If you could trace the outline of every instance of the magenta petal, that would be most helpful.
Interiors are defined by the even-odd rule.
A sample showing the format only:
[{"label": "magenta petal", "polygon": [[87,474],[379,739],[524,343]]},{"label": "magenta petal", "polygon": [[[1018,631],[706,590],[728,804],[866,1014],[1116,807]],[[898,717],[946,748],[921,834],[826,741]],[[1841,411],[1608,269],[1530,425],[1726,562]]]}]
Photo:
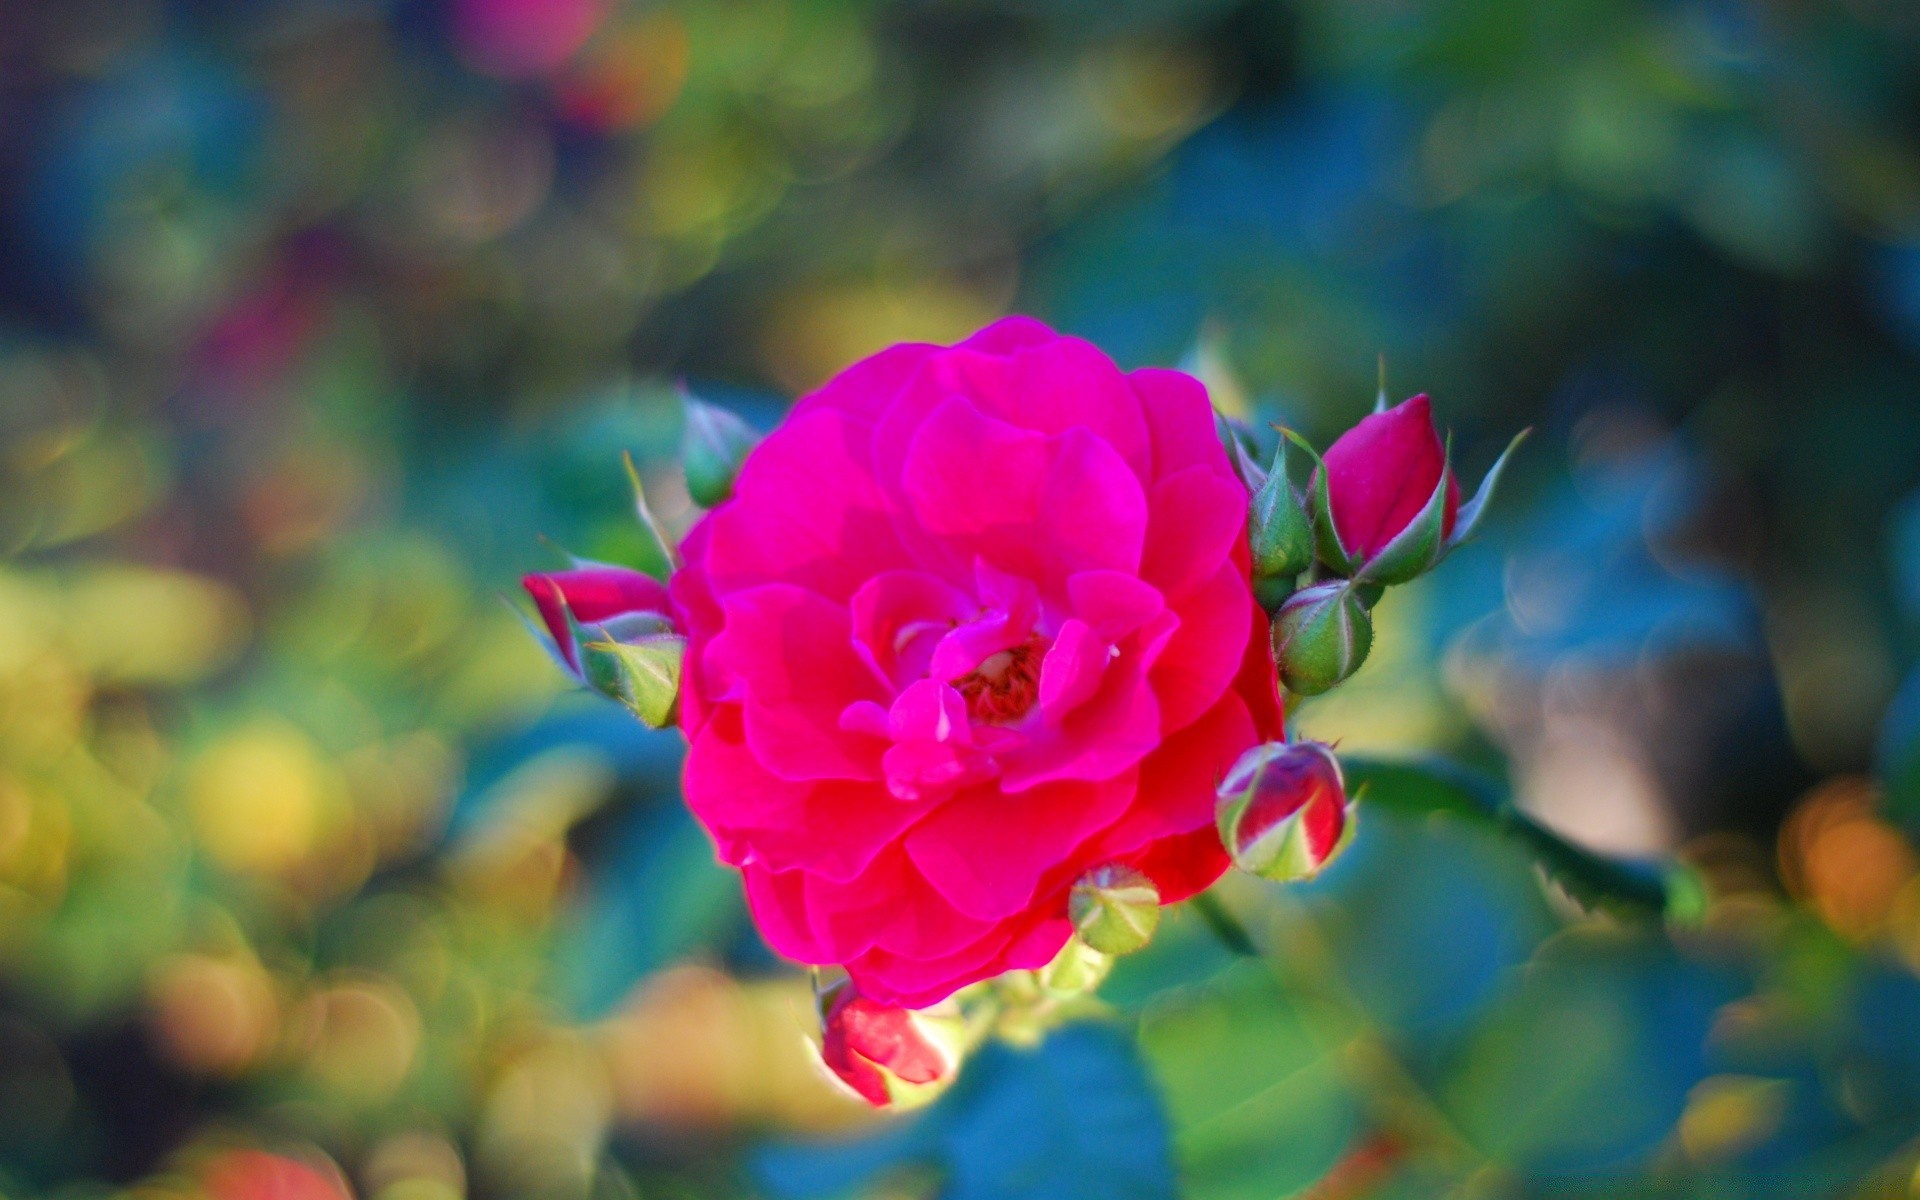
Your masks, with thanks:
[{"label": "magenta petal", "polygon": [[1214,409],[1204,387],[1195,377],[1173,370],[1147,368],[1131,372],[1129,379],[1142,407],[1150,433],[1156,478],[1165,478],[1190,467],[1205,466],[1231,476],[1232,469],[1216,432]]},{"label": "magenta petal", "polygon": [[1097,781],[1113,778],[1135,765],[1158,744],[1161,719],[1157,699],[1142,677],[1140,664],[1124,654],[1108,666],[1101,686],[1094,696],[1067,714],[1058,727],[1003,763],[1002,789],[1011,795],[1048,783],[1069,780]]},{"label": "magenta petal", "polygon": [[[776,871],[804,869],[832,880],[848,881],[864,871],[878,853],[927,812],[926,807],[903,804],[876,785],[838,781],[804,783],[782,780],[766,772],[750,753],[737,719],[722,712],[688,748],[686,799],[689,807],[713,835],[723,860],[741,867],[752,861]],[[834,837],[821,838],[823,828],[832,828]]]},{"label": "magenta petal", "polygon": [[1147,525],[1146,497],[1140,484],[1112,446],[1083,429],[1072,429],[1059,436],[1059,451],[1048,474],[1041,498],[1041,518],[1058,568],[1036,578],[1089,569],[1105,569],[1137,573]]},{"label": "magenta petal", "polygon": [[[1069,856],[1075,847],[1121,815],[1133,799],[1134,780],[1127,776],[1095,784],[1078,782],[1049,784],[1012,798],[992,788],[977,788],[954,796],[907,833],[905,844],[913,863],[958,911],[980,920],[1000,920],[1019,912],[1033,896],[1044,874]],[[1008,829],[1018,829],[1017,837],[1006,836]]]},{"label": "magenta petal", "polygon": [[1157,840],[1184,835],[1198,828],[1213,831],[1217,784],[1238,757],[1260,740],[1246,707],[1236,694],[1228,693],[1202,717],[1167,739],[1141,763],[1136,804],[1097,841],[1097,854],[1107,858],[1124,858],[1144,852]]},{"label": "magenta petal", "polygon": [[975,394],[973,403],[985,414],[1024,428],[1055,435],[1077,428],[1090,432],[1117,451],[1139,480],[1150,479],[1152,454],[1149,434],[1140,404],[1127,379],[1102,351],[1078,338],[1056,337],[1012,353],[1004,386]]},{"label": "magenta petal", "polygon": [[1039,705],[1044,718],[1050,724],[1057,724],[1074,708],[1092,696],[1098,689],[1113,645],[1080,619],[1070,619],[1063,624],[1042,661],[1039,692]]},{"label": "magenta petal", "polygon": [[937,577],[921,571],[890,570],[868,579],[854,595],[849,605],[854,641],[882,678],[899,688],[927,674],[929,659],[940,638],[975,607],[969,596]]},{"label": "magenta petal", "polygon": [[810,875],[805,881],[808,922],[816,940],[833,953],[832,961],[846,962],[877,946],[917,957],[931,957],[956,945],[969,944],[991,932],[992,924],[959,913],[918,871],[898,841],[881,854],[859,878],[841,883]]},{"label": "magenta petal", "polygon": [[1170,598],[1179,598],[1208,579],[1243,544],[1250,497],[1243,485],[1226,472],[1208,467],[1191,467],[1156,481],[1149,495],[1149,521],[1140,575]]},{"label": "magenta petal", "polygon": [[1251,631],[1247,616],[1253,605],[1243,568],[1229,561],[1217,568],[1211,579],[1184,599],[1178,607],[1180,626],[1152,668],[1151,681],[1160,700],[1163,733],[1171,733],[1197,718],[1218,700],[1239,673]]},{"label": "magenta petal", "polygon": [[1096,570],[1076,573],[1067,580],[1068,595],[1075,615],[1085,622],[1102,638],[1110,642],[1117,641],[1141,627],[1165,610],[1165,602],[1157,589],[1134,576],[1123,572]]},{"label": "magenta petal", "polygon": [[1025,315],[1011,315],[993,322],[958,344],[956,348],[997,356],[1005,356],[1029,347],[1043,345],[1058,339],[1059,335],[1041,321]]},{"label": "magenta petal", "polygon": [[776,583],[725,596],[726,628],[707,653],[713,665],[743,683],[747,741],[757,758],[775,775],[796,780],[827,778],[878,779],[880,743],[848,733],[840,728],[840,714],[856,700],[884,701],[886,697],[872,672],[851,649],[847,610],[807,590]]},{"label": "magenta petal", "polygon": [[750,863],[742,871],[745,893],[755,924],[768,945],[778,954],[800,963],[821,964],[837,961],[833,952],[816,938],[808,924],[805,888],[807,876],[801,871],[778,872]]},{"label": "magenta petal", "polygon": [[925,343],[902,343],[850,365],[819,388],[796,402],[789,416],[790,422],[822,408],[833,408],[868,421],[876,421],[929,356],[942,352],[942,348]]},{"label": "magenta petal", "polygon": [[953,399],[938,407],[920,427],[907,451],[901,478],[921,528],[933,536],[977,541],[987,532],[1001,527],[1026,528],[1036,515],[1042,480],[1051,457],[1045,436],[983,415],[967,400]]},{"label": "magenta petal", "polygon": [[810,414],[789,420],[760,443],[743,462],[733,498],[705,518],[710,543],[702,565],[715,589],[723,593],[766,582],[791,582],[836,599],[849,599],[868,578],[906,562],[895,533],[889,503],[873,479],[870,455],[871,426],[831,409],[817,409]]}]

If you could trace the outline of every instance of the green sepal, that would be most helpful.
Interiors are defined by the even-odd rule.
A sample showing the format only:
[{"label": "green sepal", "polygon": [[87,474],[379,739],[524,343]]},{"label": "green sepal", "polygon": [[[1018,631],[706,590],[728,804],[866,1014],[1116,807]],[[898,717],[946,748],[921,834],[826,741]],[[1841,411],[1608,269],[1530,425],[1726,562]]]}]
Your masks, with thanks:
[{"label": "green sepal", "polygon": [[1531,434],[1532,428],[1527,428],[1519,432],[1502,452],[1488,471],[1472,498],[1459,508],[1455,527],[1445,546],[1448,551],[1474,536],[1496,491],[1499,482],[1512,455]]},{"label": "green sepal", "polygon": [[746,422],[731,412],[700,400],[683,387],[681,391],[684,413],[681,456],[689,494],[696,504],[711,509],[729,498],[741,465],[748,453],[758,444],[759,436]]},{"label": "green sepal", "polygon": [[676,634],[652,634],[631,642],[600,640],[580,644],[582,674],[593,689],[620,702],[649,728],[660,729],[673,725],[677,721],[679,693],[687,641]]},{"label": "green sepal", "polygon": [[1272,623],[1272,640],[1278,676],[1289,691],[1308,696],[1324,693],[1356,672],[1370,652],[1373,630],[1368,609],[1352,582],[1337,579],[1300,590],[1284,604]]},{"label": "green sepal", "polygon": [[1320,455],[1301,435],[1290,429],[1281,429],[1283,436],[1305,451],[1313,460],[1315,468],[1309,490],[1309,500],[1317,551],[1321,561],[1338,574],[1345,576],[1353,573],[1357,565],[1343,543],[1332,516],[1328,472]]},{"label": "green sepal", "polygon": [[631,454],[623,450],[622,459],[633,494],[636,514],[654,547],[670,570],[677,570],[682,563],[676,546],[654,514],[647,499],[641,477]]},{"label": "green sepal", "polygon": [[1267,483],[1267,474],[1252,457],[1234,421],[1215,409],[1216,434],[1236,474],[1251,493],[1256,493]]},{"label": "green sepal", "polygon": [[1283,576],[1270,578],[1255,577],[1252,581],[1252,589],[1255,600],[1269,616],[1276,614],[1296,590],[1297,576]]},{"label": "green sepal", "polygon": [[1160,918],[1160,899],[1157,887],[1144,873],[1123,864],[1111,863],[1090,870],[1073,885],[1069,899],[1069,915],[1078,936],[1089,948],[1106,955],[1123,955],[1139,950],[1151,940]]},{"label": "green sepal", "polygon": [[[1233,856],[1234,866],[1269,881],[1283,883],[1302,882],[1314,878],[1349,845],[1354,835],[1355,817],[1351,808],[1346,815],[1340,837],[1325,858],[1316,858],[1311,849],[1306,824],[1306,809],[1302,808],[1281,821],[1272,829]],[[1223,820],[1222,836],[1229,848],[1238,845],[1237,828],[1227,828]]]},{"label": "green sepal", "polygon": [[1086,995],[1096,990],[1110,972],[1115,958],[1089,946],[1077,936],[1072,936],[1051,962],[1035,971],[1034,978],[1041,991],[1052,999],[1064,999]]},{"label": "green sepal", "polygon": [[1272,465],[1262,485],[1253,492],[1249,513],[1249,537],[1252,555],[1252,573],[1256,580],[1291,579],[1311,566],[1315,552],[1313,525],[1304,505],[1290,483],[1286,459],[1286,441],[1283,437],[1277,444]]},{"label": "green sepal", "polygon": [[1406,583],[1436,567],[1449,548],[1445,533],[1446,502],[1453,479],[1448,448],[1434,489],[1420,511],[1376,554],[1363,563],[1355,578],[1370,584],[1397,585]]}]

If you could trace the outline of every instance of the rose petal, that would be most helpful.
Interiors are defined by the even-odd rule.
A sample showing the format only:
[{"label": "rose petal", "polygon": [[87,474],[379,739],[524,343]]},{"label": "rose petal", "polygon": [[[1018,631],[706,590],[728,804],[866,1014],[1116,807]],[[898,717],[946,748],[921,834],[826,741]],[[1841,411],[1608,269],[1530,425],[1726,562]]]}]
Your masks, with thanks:
[{"label": "rose petal", "polygon": [[824,407],[784,423],[756,447],[743,462],[733,498],[707,517],[709,546],[701,562],[713,588],[721,594],[768,582],[793,583],[837,600],[849,599],[869,577],[906,563],[906,555],[895,536],[888,501],[873,479],[870,455],[871,425]]},{"label": "rose petal", "polygon": [[841,730],[840,714],[857,700],[886,700],[880,682],[852,650],[847,610],[803,588],[773,583],[724,596],[725,630],[707,652],[710,664],[743,684],[746,739],[756,758],[774,775],[795,781],[828,778],[879,779],[882,743]]},{"label": "rose petal", "polygon": [[[1025,909],[1048,870],[1069,857],[1075,848],[1119,817],[1134,799],[1134,778],[1125,776],[1095,784],[1072,782],[1041,785],[1015,798],[988,786],[956,794],[912,829],[904,839],[908,854],[926,879],[959,911],[976,919],[997,921]],[[1019,829],[1016,837],[1006,836],[1010,827]]]},{"label": "rose petal", "polygon": [[1254,606],[1243,569],[1231,562],[1219,565],[1208,582],[1191,592],[1177,607],[1181,625],[1152,668],[1150,682],[1159,701],[1163,732],[1170,733],[1185,726],[1215,703],[1239,673],[1250,632],[1247,614]]},{"label": "rose petal", "polygon": [[1149,495],[1149,521],[1140,575],[1170,599],[1178,599],[1204,583],[1244,544],[1249,498],[1244,487],[1231,476],[1209,467],[1190,467],[1156,481]]}]

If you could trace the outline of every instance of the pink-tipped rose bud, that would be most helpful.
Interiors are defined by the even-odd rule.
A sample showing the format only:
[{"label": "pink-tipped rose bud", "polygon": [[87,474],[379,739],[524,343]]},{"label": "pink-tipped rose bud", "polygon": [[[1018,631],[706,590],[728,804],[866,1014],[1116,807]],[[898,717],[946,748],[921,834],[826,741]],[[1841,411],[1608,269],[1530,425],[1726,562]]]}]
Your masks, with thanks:
[{"label": "pink-tipped rose bud", "polygon": [[837,1080],[874,1107],[908,1109],[930,1103],[950,1084],[964,1055],[965,1025],[958,1015],[886,1005],[859,995],[850,982],[842,981],[820,993],[822,1025],[821,1061]]},{"label": "pink-tipped rose bud", "polygon": [[[1419,564],[1413,575],[1433,565],[1453,531],[1459,508],[1459,490],[1447,462],[1447,451],[1433,424],[1429,398],[1422,393],[1386,411],[1371,414],[1336,440],[1323,457],[1332,525],[1353,569],[1361,571],[1409,536],[1422,544],[1395,556]],[[1419,527],[1445,476],[1444,497],[1428,519],[1435,527],[1429,531]],[[1380,577],[1381,583],[1405,581]]]},{"label": "pink-tipped rose bud", "polygon": [[625,642],[647,634],[667,631],[671,626],[665,615],[671,611],[666,585],[639,571],[611,566],[591,566],[565,571],[524,575],[522,584],[534,602],[559,657],[577,674],[581,669],[579,628],[586,626],[590,637],[595,629],[604,629],[611,640]]},{"label": "pink-tipped rose bud", "polygon": [[523,584],[536,603],[557,655],[572,672],[590,688],[621,703],[650,728],[662,728],[675,722],[686,643],[667,614],[669,603],[664,585],[648,576],[622,567],[585,567],[571,571],[524,577]]},{"label": "pink-tipped rose bud", "polygon": [[1322,742],[1265,743],[1246,752],[1232,767],[1218,789],[1217,822],[1222,840],[1237,867],[1270,880],[1286,883],[1314,877],[1351,839],[1354,826],[1352,808],[1334,752]]}]

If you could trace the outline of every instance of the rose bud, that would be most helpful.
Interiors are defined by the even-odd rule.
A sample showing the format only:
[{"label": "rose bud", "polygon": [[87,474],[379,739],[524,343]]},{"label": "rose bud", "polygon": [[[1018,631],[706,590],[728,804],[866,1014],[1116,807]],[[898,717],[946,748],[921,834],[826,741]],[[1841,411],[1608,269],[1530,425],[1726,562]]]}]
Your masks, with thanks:
[{"label": "rose bud", "polygon": [[1375,583],[1404,583],[1436,564],[1458,517],[1459,496],[1443,444],[1433,424],[1429,398],[1423,394],[1367,417],[1335,441],[1324,456],[1314,492],[1321,528],[1323,557],[1344,573],[1356,573]]},{"label": "rose bud", "polygon": [[1348,581],[1334,580],[1297,591],[1282,604],[1272,623],[1272,642],[1277,670],[1284,687],[1302,696],[1324,693],[1350,676],[1363,664],[1371,648],[1372,626],[1369,610],[1357,586]]},{"label": "rose bud", "polygon": [[1475,532],[1509,457],[1529,431],[1517,435],[1490,469],[1474,498],[1463,506],[1446,447],[1433,425],[1429,398],[1423,394],[1368,416],[1328,448],[1311,488],[1320,557],[1336,570],[1375,585],[1402,584],[1426,572]]},{"label": "rose bud", "polygon": [[965,1054],[965,1022],[955,1013],[911,1009],[883,1004],[860,995],[850,981],[842,981],[820,992],[822,1031],[820,1060],[836,1080],[875,1107],[906,1110],[930,1103],[951,1083]]},{"label": "rose bud", "polygon": [[1294,578],[1312,565],[1315,549],[1312,523],[1305,506],[1289,482],[1286,461],[1286,441],[1283,437],[1276,448],[1273,466],[1252,496],[1249,518],[1249,539],[1252,556],[1252,573],[1258,598],[1277,607],[1291,589]]},{"label": "rose bud", "polygon": [[1217,824],[1223,843],[1237,867],[1270,880],[1288,882],[1312,878],[1348,843],[1353,831],[1352,809],[1337,760],[1328,746],[1319,742],[1265,743],[1246,752],[1234,765],[1218,788]]},{"label": "rose bud", "polygon": [[685,643],[665,614],[670,604],[665,586],[648,575],[621,567],[585,566],[574,570],[524,576],[522,583],[538,609],[556,655],[569,670],[594,690],[621,702],[650,727],[659,728],[674,722]]},{"label": "rose bud", "polygon": [[1107,955],[1122,955],[1141,949],[1151,940],[1160,916],[1160,893],[1151,879],[1137,869],[1118,863],[1109,863],[1087,872],[1072,887],[1069,899],[1069,916],[1080,939],[1091,949]]},{"label": "rose bud", "polygon": [[685,420],[682,444],[682,459],[689,495],[703,508],[713,508],[729,498],[742,461],[759,440],[758,435],[743,421],[731,412],[701,401],[689,393],[683,392]]}]

